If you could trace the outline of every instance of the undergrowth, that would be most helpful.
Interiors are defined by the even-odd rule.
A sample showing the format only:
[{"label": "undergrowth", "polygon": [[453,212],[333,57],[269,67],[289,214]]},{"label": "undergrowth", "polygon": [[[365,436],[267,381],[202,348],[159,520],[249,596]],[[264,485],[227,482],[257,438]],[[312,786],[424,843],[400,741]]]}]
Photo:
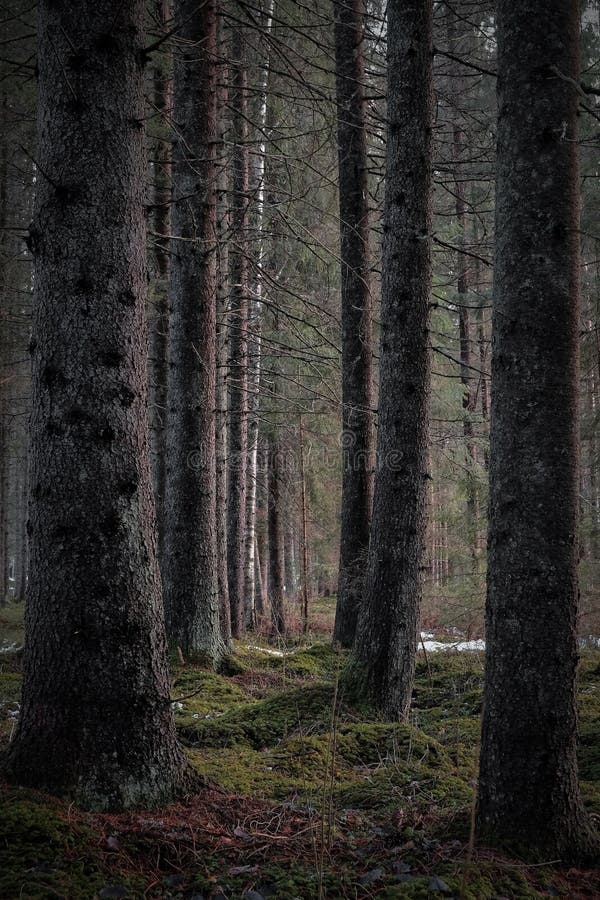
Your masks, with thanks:
[{"label": "undergrowth", "polygon": [[[442,653],[419,659],[410,724],[382,723],[371,710],[352,706],[338,678],[345,658],[324,642],[281,648],[282,655],[267,654],[257,638],[256,646],[238,645],[223,675],[189,665],[173,668],[172,689],[176,724],[193,766],[208,779],[209,789],[185,804],[160,811],[111,816],[85,814],[46,796],[5,786],[0,792],[0,898],[206,898],[301,898],[424,897],[507,898],[600,896],[600,881],[595,873],[526,865],[478,850],[468,866],[466,855],[476,769],[484,660],[476,653]],[[584,799],[591,813],[600,819],[600,652],[585,653],[579,679],[580,719],[579,763]],[[15,721],[20,689],[19,660],[6,653],[0,659],[0,742],[6,744]]]}]

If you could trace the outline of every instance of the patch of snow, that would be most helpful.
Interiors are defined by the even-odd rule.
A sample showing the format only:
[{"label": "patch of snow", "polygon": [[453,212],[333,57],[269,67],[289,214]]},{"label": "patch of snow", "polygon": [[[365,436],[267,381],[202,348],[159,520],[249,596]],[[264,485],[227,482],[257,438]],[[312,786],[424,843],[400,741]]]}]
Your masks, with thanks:
[{"label": "patch of snow", "polygon": [[177,701],[173,701],[171,705],[173,709],[178,710],[183,710],[184,707],[182,702]]},{"label": "patch of snow", "polygon": [[8,653],[12,653],[18,649],[17,646],[16,642],[13,642],[13,643],[9,645],[5,644],[4,646],[0,647],[0,654]]},{"label": "patch of snow", "polygon": [[272,656],[283,657],[291,655],[295,651],[284,651],[267,648],[262,647],[253,645],[245,645],[245,649],[262,652]]},{"label": "patch of snow", "polygon": [[485,640],[476,640],[456,642],[444,642],[432,640],[423,640],[423,646],[427,652],[433,652],[453,650],[457,652],[472,651],[481,651],[485,650]]}]

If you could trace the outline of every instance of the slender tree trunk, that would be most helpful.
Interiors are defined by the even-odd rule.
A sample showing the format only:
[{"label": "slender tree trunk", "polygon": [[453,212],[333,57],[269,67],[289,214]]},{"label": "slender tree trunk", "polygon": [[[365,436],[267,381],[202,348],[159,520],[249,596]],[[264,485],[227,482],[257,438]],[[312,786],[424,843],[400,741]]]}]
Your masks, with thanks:
[{"label": "slender tree trunk", "polygon": [[[3,89],[0,98],[0,606],[6,602],[8,590],[8,558],[6,537],[8,530],[8,499],[9,423],[8,375],[10,362],[9,357],[10,336],[9,331],[9,309],[6,274],[9,250],[7,225],[8,193],[7,98]],[[5,33],[7,29],[2,29],[1,35]]]},{"label": "slender tree trunk", "polygon": [[307,515],[307,502],[306,481],[304,447],[304,435],[302,419],[300,419],[300,460],[301,494],[302,532],[302,605],[303,631],[306,635],[309,625],[309,585],[308,562],[308,538]]},{"label": "slender tree trunk", "polygon": [[285,589],[286,597],[289,602],[295,602],[297,598],[297,578],[295,548],[295,532],[294,523],[291,517],[291,513],[296,508],[289,496],[289,482],[286,494],[288,495],[287,512],[287,519],[285,527],[285,544],[284,549],[285,571]]},{"label": "slender tree trunk", "polygon": [[360,688],[389,719],[401,719],[407,715],[412,691],[421,590],[421,568],[425,538],[425,506],[430,365],[429,324],[430,283],[432,60],[432,6],[430,0],[392,0],[388,5],[388,126],[382,286],[380,395],[375,492],[365,600],[359,618],[352,669]]},{"label": "slender tree trunk", "polygon": [[245,240],[247,235],[248,217],[247,78],[244,60],[243,33],[239,27],[233,30],[232,48],[233,88],[231,95],[233,126],[233,174],[232,227],[234,244],[229,253],[231,286],[230,337],[229,407],[230,417],[229,429],[228,516],[228,580],[232,630],[233,637],[239,637],[244,629],[244,574],[246,531],[247,458],[248,438],[248,271]]},{"label": "slender tree trunk", "polygon": [[[466,146],[466,136],[461,119],[460,106],[466,87],[460,64],[453,61],[450,68],[451,104],[455,181],[454,186],[456,222],[458,227],[457,243],[457,296],[459,328],[460,374],[463,391],[462,405],[463,409],[463,433],[466,455],[466,517],[472,561],[476,564],[478,553],[478,501],[475,468],[477,456],[473,424],[473,416],[477,399],[471,352],[471,331],[469,270],[470,258],[465,254],[467,229],[466,184],[462,169]],[[463,50],[457,35],[457,25],[465,27],[460,2],[455,3],[458,13],[448,10],[448,50],[457,60]]]},{"label": "slender tree trunk", "polygon": [[142,65],[144,0],[82,0],[74,17],[72,3],[62,0],[40,0],[39,9],[39,130],[37,199],[29,240],[35,259],[29,537],[31,541],[31,563],[26,610],[23,698],[18,728],[7,758],[7,774],[19,783],[71,796],[87,808],[107,810],[168,801],[182,784],[183,757],[176,740],[169,693],[148,447],[145,303],[146,295],[144,200],[145,179],[143,70]]},{"label": "slender tree trunk", "polygon": [[486,678],[478,804],[479,837],[497,844],[517,844],[529,854],[565,862],[590,858],[596,850],[577,786],[575,678],[577,655],[578,376],[579,237],[577,138],[579,6],[569,0],[530,0],[520,3],[498,0],[498,100],[496,250],[493,327],[488,594],[486,613]]},{"label": "slender tree trunk", "polygon": [[259,591],[257,598],[257,616],[264,618],[269,607],[268,593],[269,589],[269,556],[268,533],[268,507],[269,485],[269,456],[268,445],[263,445],[259,451],[258,474],[258,504],[260,512],[261,527],[256,532],[256,566],[261,571],[258,579]]},{"label": "slender tree trunk", "polygon": [[218,35],[220,64],[218,68],[217,119],[218,144],[219,150],[217,181],[217,291],[216,296],[217,312],[216,431],[216,495],[217,575],[221,634],[226,647],[231,646],[231,613],[229,599],[227,562],[227,464],[228,442],[227,417],[228,396],[227,377],[229,354],[228,303],[229,289],[229,247],[230,209],[228,193],[228,159],[227,136],[231,124],[228,111],[228,80],[229,70],[226,59],[226,44],[223,17],[218,19]]},{"label": "slender tree trunk", "polygon": [[196,0],[176,0],[175,9],[179,47],[175,55],[173,110],[174,127],[172,241],[170,293],[166,496],[164,576],[167,635],[185,653],[215,665],[223,651],[219,625],[216,543],[215,373],[216,369],[216,49],[216,3],[208,0],[199,7]]},{"label": "slender tree trunk", "polygon": [[[266,43],[260,87],[260,101],[256,124],[259,146],[254,175],[256,198],[256,210],[253,224],[259,237],[253,290],[254,298],[251,304],[249,335],[249,403],[248,448],[247,523],[245,573],[245,594],[246,622],[254,625],[256,616],[255,539],[257,503],[257,469],[259,434],[259,421],[262,345],[262,304],[264,284],[263,272],[264,252],[264,240],[263,236],[265,197],[266,149],[265,136],[269,118],[269,44]],[[267,40],[271,33],[275,0],[267,0],[263,25],[263,34]]]},{"label": "slender tree trunk", "polygon": [[269,448],[270,469],[268,510],[269,534],[269,589],[271,609],[271,638],[284,636],[286,628],[284,606],[285,583],[284,572],[284,536],[282,516],[282,469],[281,448],[278,438],[274,438],[270,443]]},{"label": "slender tree trunk", "polygon": [[363,593],[368,546],[372,496],[373,439],[372,396],[372,316],[370,286],[368,175],[365,114],[363,45],[364,37],[364,0],[335,0],[334,11],[338,137],[340,227],[342,292],[342,438],[343,470],[340,557],[336,613],[333,640],[346,647],[351,647],[355,636],[359,604]]},{"label": "slender tree trunk", "polygon": [[247,472],[245,554],[244,577],[244,614],[246,627],[252,627],[255,623],[255,597],[256,593],[255,574],[255,547],[258,445],[259,439],[259,412],[262,350],[261,341],[261,312],[254,303],[254,317],[248,324],[248,352],[249,356],[248,377],[248,445]]}]

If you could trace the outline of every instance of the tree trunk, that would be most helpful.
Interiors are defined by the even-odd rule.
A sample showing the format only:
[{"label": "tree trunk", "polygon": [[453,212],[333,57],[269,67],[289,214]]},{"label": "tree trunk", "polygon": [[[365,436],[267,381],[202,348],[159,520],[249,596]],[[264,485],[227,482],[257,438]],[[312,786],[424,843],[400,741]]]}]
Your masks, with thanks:
[{"label": "tree trunk", "polygon": [[15,528],[16,532],[15,541],[14,602],[23,602],[25,598],[27,578],[28,556],[26,527],[27,517],[27,460],[25,458],[18,461],[18,478],[16,487],[17,493],[17,504]]},{"label": "tree trunk", "polygon": [[217,124],[219,154],[217,180],[217,292],[216,297],[217,313],[216,430],[216,493],[217,577],[221,635],[227,648],[231,646],[231,613],[229,599],[227,562],[227,456],[228,448],[227,415],[228,398],[227,377],[229,353],[228,307],[229,285],[229,259],[228,248],[230,221],[227,162],[227,135],[230,125],[228,110],[228,71],[223,17],[219,17],[218,24],[219,57],[221,61],[218,67]]},{"label": "tree trunk", "polygon": [[268,516],[269,532],[269,589],[271,609],[271,635],[273,639],[284,636],[286,627],[285,623],[284,602],[285,585],[284,572],[284,537],[282,515],[282,464],[280,443],[277,439],[273,439],[269,446],[269,458],[270,462],[269,481]]},{"label": "tree trunk", "polygon": [[495,844],[517,844],[529,854],[566,862],[590,857],[594,847],[577,786],[575,676],[577,662],[578,366],[579,276],[577,127],[579,6],[567,0],[530,0],[521,4],[501,0],[498,5],[498,100],[496,250],[493,325],[488,595],[486,613],[486,679],[478,804],[479,837]]},{"label": "tree trunk", "polygon": [[307,634],[309,625],[309,586],[308,563],[308,539],[307,516],[307,501],[304,444],[304,434],[302,418],[300,418],[299,434],[300,440],[300,461],[301,495],[302,535],[302,607],[303,633]]},{"label": "tree trunk", "polygon": [[427,472],[427,435],[430,369],[429,320],[430,283],[432,61],[431,2],[393,0],[388,5],[388,132],[382,282],[380,399],[374,507],[364,605],[361,609],[352,666],[359,687],[390,720],[407,716],[412,690],[421,589],[421,567],[425,538],[425,499]]},{"label": "tree trunk", "polygon": [[[154,256],[155,272],[153,298],[150,321],[149,371],[150,383],[149,414],[152,476],[158,531],[159,561],[162,565],[164,539],[164,512],[166,453],[167,388],[168,374],[168,333],[169,321],[168,308],[169,244],[171,221],[171,183],[172,149],[170,137],[170,120],[172,113],[172,99],[173,81],[167,66],[156,61],[153,71],[153,92],[154,112],[158,114],[157,131],[153,150],[154,176]],[[156,14],[165,33],[170,17],[170,0],[158,0],[155,4]]]},{"label": "tree trunk", "polygon": [[342,445],[343,471],[340,551],[337,605],[333,640],[348,648],[354,641],[359,605],[363,591],[368,547],[372,496],[373,434],[372,401],[372,319],[370,287],[368,180],[365,115],[363,46],[364,36],[363,16],[364,0],[342,0],[334,4],[338,141],[342,303]]},{"label": "tree trunk", "polygon": [[169,691],[148,448],[145,303],[146,291],[144,200],[145,180],[143,67],[144,0],[82,0],[75,16],[68,0],[40,0],[39,9],[39,136],[36,210],[29,234],[35,263],[29,536],[31,540],[22,707],[17,733],[7,756],[7,773],[19,783],[71,796],[87,808],[108,810],[169,801],[182,783],[183,755],[176,741]]},{"label": "tree trunk", "polygon": [[8,191],[7,98],[3,90],[0,96],[0,607],[6,602],[8,591],[8,555],[7,550],[8,508],[9,418],[8,383],[10,334],[8,326],[9,314],[9,303],[7,293],[7,266],[10,252],[7,227]]},{"label": "tree trunk", "polygon": [[[463,169],[466,146],[466,135],[463,127],[460,104],[467,89],[460,64],[452,60],[450,68],[451,113],[452,117],[455,213],[458,230],[457,241],[457,298],[459,326],[460,376],[463,389],[462,405],[463,409],[463,433],[466,455],[466,518],[472,562],[477,566],[478,550],[478,494],[475,468],[477,461],[476,443],[474,438],[473,417],[477,398],[471,351],[472,342],[471,335],[469,258],[465,252],[467,225],[466,184]],[[457,59],[465,52],[458,39],[456,25],[464,27],[464,12],[457,1],[455,5],[459,12],[448,10],[448,45],[450,54]]]},{"label": "tree trunk", "polygon": [[207,0],[200,8],[195,0],[175,0],[178,47],[175,55],[173,107],[174,126],[172,239],[170,292],[165,547],[163,566],[167,635],[184,653],[215,665],[223,651],[219,627],[216,531],[215,383],[216,363],[216,35],[216,6],[214,0]]},{"label": "tree trunk", "polygon": [[248,211],[247,85],[244,59],[243,36],[240,28],[234,28],[232,45],[233,88],[231,95],[233,126],[233,173],[232,228],[235,245],[229,252],[231,285],[230,335],[229,410],[230,414],[229,439],[228,520],[228,583],[233,637],[239,637],[244,629],[244,571],[245,565],[248,422],[248,272],[245,241],[248,223]]}]

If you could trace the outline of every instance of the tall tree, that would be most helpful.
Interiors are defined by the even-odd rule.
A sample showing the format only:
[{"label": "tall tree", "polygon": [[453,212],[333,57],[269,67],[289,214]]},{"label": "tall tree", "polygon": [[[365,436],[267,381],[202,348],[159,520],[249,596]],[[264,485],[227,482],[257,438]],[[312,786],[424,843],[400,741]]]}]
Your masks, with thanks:
[{"label": "tall tree", "polygon": [[378,441],[373,516],[364,602],[360,612],[351,671],[359,686],[389,718],[402,718],[407,714],[412,690],[421,586],[421,568],[425,531],[426,450],[430,368],[429,327],[430,286],[432,63],[432,0],[390,0],[388,7],[388,123],[382,276],[381,359]]},{"label": "tall tree", "polygon": [[373,433],[372,404],[372,308],[370,286],[368,171],[364,87],[364,0],[335,0],[333,5],[336,69],[342,304],[342,436],[343,472],[339,575],[334,640],[346,647],[351,646],[355,636],[358,610],[363,590],[368,548],[372,495]]},{"label": "tall tree", "polygon": [[[149,416],[152,476],[158,529],[159,563],[162,562],[164,535],[164,510],[166,463],[166,438],[168,359],[168,325],[169,239],[171,224],[171,185],[172,149],[170,128],[172,112],[173,83],[170,54],[155,57],[152,75],[153,93],[153,113],[156,120],[154,140],[151,147],[154,178],[153,216],[154,238],[154,274],[152,304],[150,315],[149,376],[150,385]],[[162,39],[166,33],[171,19],[171,0],[155,0],[154,12]]]},{"label": "tall tree", "polygon": [[232,213],[232,228],[235,246],[231,247],[229,255],[231,296],[230,311],[230,337],[229,408],[230,417],[228,450],[229,456],[227,516],[228,587],[231,613],[231,629],[234,637],[239,637],[244,629],[244,585],[246,534],[247,457],[248,447],[248,267],[246,242],[248,223],[248,177],[247,74],[245,65],[242,29],[235,27],[232,36],[232,83],[231,98],[233,134]]},{"label": "tall tree", "polygon": [[577,859],[592,853],[593,843],[577,786],[575,680],[577,657],[576,622],[577,612],[579,236],[577,137],[579,5],[568,0],[531,0],[518,4],[503,0],[498,3],[498,96],[496,248],[493,325],[490,482],[489,567],[486,618],[486,679],[478,805],[479,836],[495,842],[516,842],[545,858]]},{"label": "tall tree", "polygon": [[145,180],[143,66],[144,0],[82,0],[75,17],[69,0],[43,0],[39,4],[39,103],[38,192],[29,241],[35,258],[30,522],[31,558],[27,608],[23,695],[18,729],[7,758],[8,774],[20,783],[70,795],[90,809],[115,809],[168,800],[182,784],[183,758],[175,736],[170,700],[151,488],[146,409],[145,246]]},{"label": "tall tree", "polygon": [[269,442],[269,464],[268,522],[269,542],[269,596],[271,607],[271,615],[270,632],[273,639],[284,636],[286,627],[284,602],[285,590],[284,547],[283,504],[283,475],[282,471],[283,463],[283,456],[279,429],[276,429]]},{"label": "tall tree", "polygon": [[168,356],[167,462],[163,574],[168,637],[187,655],[201,656],[216,664],[223,648],[219,627],[216,528],[215,382],[216,370],[216,71],[217,37],[216,2],[210,0],[198,6],[196,0],[176,0],[177,46],[174,69],[173,114],[174,129],[172,238]]}]

